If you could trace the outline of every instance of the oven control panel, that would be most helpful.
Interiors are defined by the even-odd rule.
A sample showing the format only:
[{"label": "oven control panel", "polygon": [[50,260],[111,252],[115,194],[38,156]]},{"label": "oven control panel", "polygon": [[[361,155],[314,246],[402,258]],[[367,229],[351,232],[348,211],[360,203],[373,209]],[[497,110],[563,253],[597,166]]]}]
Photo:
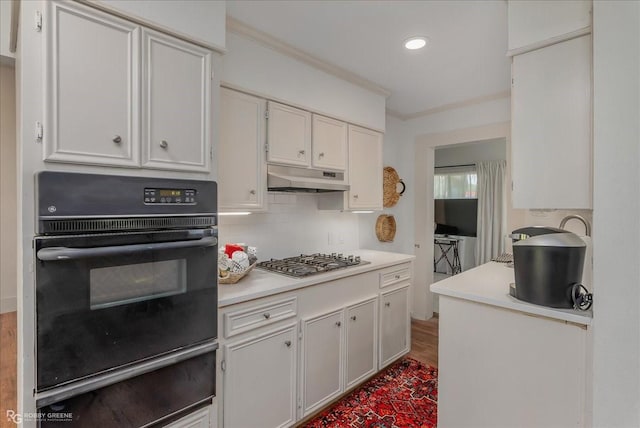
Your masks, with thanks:
[{"label": "oven control panel", "polygon": [[178,189],[156,188],[144,188],[144,204],[196,204],[196,189]]}]

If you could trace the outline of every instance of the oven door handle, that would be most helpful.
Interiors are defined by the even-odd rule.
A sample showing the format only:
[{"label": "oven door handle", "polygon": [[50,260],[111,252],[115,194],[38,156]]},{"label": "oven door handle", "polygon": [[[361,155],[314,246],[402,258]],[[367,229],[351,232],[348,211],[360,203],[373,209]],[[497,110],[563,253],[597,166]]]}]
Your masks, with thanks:
[{"label": "oven door handle", "polygon": [[44,248],[37,251],[37,258],[42,261],[60,261],[90,258],[108,256],[122,255],[150,251],[205,247],[209,247],[217,245],[218,241],[216,237],[206,237],[196,240],[187,240],[181,241],[141,244],[87,248],[54,247]]}]

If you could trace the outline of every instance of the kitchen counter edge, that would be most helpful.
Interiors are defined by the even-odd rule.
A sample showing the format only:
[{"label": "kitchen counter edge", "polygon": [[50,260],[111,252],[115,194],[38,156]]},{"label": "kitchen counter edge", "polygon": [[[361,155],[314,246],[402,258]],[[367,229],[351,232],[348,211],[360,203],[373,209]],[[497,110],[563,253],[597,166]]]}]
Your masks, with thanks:
[{"label": "kitchen counter edge", "polygon": [[531,315],[588,326],[592,324],[592,311],[583,312],[571,309],[558,309],[532,304],[518,300],[509,295],[509,284],[514,282],[514,270],[501,263],[489,262],[462,273],[432,284],[429,288],[433,293],[512,310]]},{"label": "kitchen counter edge", "polygon": [[296,278],[276,273],[255,269],[246,277],[236,284],[220,284],[218,290],[218,307],[220,308],[282,293],[348,277],[412,261],[415,259],[415,255],[369,250],[357,250],[349,253],[358,256],[370,263],[324,273],[303,278]]}]

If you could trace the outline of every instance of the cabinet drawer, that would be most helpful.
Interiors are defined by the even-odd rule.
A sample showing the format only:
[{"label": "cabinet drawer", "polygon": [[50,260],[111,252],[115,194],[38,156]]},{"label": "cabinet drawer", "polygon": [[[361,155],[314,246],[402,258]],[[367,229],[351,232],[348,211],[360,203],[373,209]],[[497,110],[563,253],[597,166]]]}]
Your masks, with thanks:
[{"label": "cabinet drawer", "polygon": [[269,325],[288,318],[295,317],[297,313],[297,301],[296,297],[286,299],[254,306],[248,308],[230,312],[224,314],[224,319],[225,337],[230,337],[264,326]]},{"label": "cabinet drawer", "polygon": [[380,288],[384,288],[391,285],[404,281],[411,280],[411,265],[408,263],[388,268],[380,272]]}]

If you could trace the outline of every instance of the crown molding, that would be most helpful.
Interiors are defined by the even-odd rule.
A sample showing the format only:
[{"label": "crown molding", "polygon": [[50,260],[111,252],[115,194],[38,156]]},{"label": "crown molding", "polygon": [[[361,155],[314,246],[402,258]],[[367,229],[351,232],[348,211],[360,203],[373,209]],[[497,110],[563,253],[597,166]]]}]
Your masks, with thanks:
[{"label": "crown molding", "polygon": [[276,51],[304,63],[375,93],[388,97],[391,95],[391,91],[357,74],[330,63],[308,53],[278,39],[270,35],[227,15],[226,22],[226,27],[227,31],[248,38]]},{"label": "crown molding", "polygon": [[387,115],[400,119],[404,121],[418,118],[446,111],[472,106],[499,99],[510,97],[511,93],[508,89],[507,91],[505,91],[473,98],[453,103],[446,104],[410,114],[403,114],[388,108],[386,110]]}]

